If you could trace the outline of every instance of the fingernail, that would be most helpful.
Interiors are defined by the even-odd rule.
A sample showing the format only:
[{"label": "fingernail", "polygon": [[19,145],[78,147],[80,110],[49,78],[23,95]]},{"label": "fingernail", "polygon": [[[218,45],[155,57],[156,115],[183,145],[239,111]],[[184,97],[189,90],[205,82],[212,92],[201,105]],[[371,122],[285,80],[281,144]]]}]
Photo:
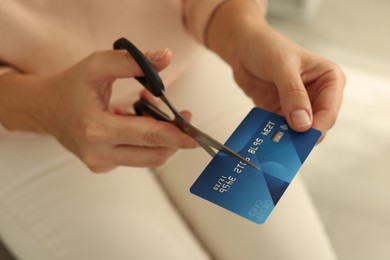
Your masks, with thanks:
[{"label": "fingernail", "polygon": [[153,61],[157,61],[161,59],[165,56],[167,49],[165,48],[166,49],[162,49],[152,53],[151,57],[149,58]]},{"label": "fingernail", "polygon": [[306,110],[300,109],[292,112],[291,113],[291,119],[294,125],[298,127],[306,127],[311,125],[311,120]]}]

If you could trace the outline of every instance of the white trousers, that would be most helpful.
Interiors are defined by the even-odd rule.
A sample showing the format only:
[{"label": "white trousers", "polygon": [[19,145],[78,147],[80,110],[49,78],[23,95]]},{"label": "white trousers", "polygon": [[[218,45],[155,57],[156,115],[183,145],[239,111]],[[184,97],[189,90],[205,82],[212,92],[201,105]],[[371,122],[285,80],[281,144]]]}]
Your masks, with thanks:
[{"label": "white trousers", "polygon": [[[0,237],[19,260],[87,260],[202,259],[234,260],[241,259],[335,260],[335,256],[305,188],[299,177],[294,180],[265,224],[257,225],[191,194],[189,188],[210,160],[209,154],[200,149],[180,151],[159,169],[132,168],[120,167],[107,174],[98,175],[90,173],[86,167],[51,138],[25,134],[0,139]],[[188,74],[177,82],[175,87],[168,91],[168,96],[178,109],[187,109],[193,112],[193,123],[223,143],[253,106],[234,83],[229,68],[213,55],[205,51],[200,56]]]}]

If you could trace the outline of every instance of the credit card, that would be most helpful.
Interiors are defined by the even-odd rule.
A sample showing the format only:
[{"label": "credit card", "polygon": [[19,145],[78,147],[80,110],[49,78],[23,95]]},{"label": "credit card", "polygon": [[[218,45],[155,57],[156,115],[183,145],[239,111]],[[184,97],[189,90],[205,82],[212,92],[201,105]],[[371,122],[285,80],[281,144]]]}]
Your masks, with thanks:
[{"label": "credit card", "polygon": [[260,224],[264,223],[286,190],[307,157],[321,136],[321,132],[313,128],[303,133],[296,132],[289,128],[284,117],[268,111],[255,107],[249,113],[229,138],[225,144],[227,146],[260,167],[259,171],[246,163],[227,155],[220,151],[211,161],[195,182],[190,189],[191,193],[222,207],[254,222]]}]

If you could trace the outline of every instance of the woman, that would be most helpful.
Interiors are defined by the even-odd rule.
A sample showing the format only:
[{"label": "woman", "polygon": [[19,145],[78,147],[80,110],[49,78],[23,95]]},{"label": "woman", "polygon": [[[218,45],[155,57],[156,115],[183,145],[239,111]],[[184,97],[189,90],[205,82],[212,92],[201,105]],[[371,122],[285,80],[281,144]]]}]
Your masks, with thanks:
[{"label": "woman", "polygon": [[[2,157],[5,162],[0,175],[2,194],[0,198],[4,219],[0,221],[0,231],[4,240],[19,259],[207,259],[212,256],[218,259],[260,259],[334,259],[333,254],[317,220],[303,187],[293,188],[290,197],[272,222],[260,228],[230,217],[216,218],[215,208],[199,211],[203,204],[172,183],[194,175],[179,173],[183,164],[188,165],[184,155],[179,155],[159,170],[160,178],[169,191],[178,208],[173,207],[150,169],[115,167],[119,166],[142,167],[155,167],[163,165],[178,149],[191,149],[197,147],[196,143],[173,125],[148,118],[129,115],[133,102],[141,96],[152,100],[152,96],[135,83],[131,85],[128,78],[143,75],[136,63],[125,51],[109,50],[113,41],[124,35],[142,49],[162,76],[167,86],[174,85],[183,75],[192,73],[190,65],[201,52],[201,47],[192,40],[190,35],[220,56],[232,69],[235,81],[255,105],[282,114],[295,131],[304,131],[314,126],[325,134],[334,124],[340,107],[345,78],[337,65],[296,45],[270,28],[265,19],[265,2],[250,0],[226,0],[106,1],[43,1],[35,2],[20,0],[1,3],[2,36],[0,42],[0,61],[2,65],[0,80],[0,121],[4,127],[2,139]],[[209,85],[199,79],[199,89],[192,87],[176,98],[175,102],[196,95],[201,96],[224,92],[220,97],[217,110],[201,116],[218,122],[222,130],[232,123],[217,114],[231,107],[247,110],[243,97],[230,97],[230,91],[218,84]],[[31,132],[53,137],[88,167],[84,167],[49,138],[37,135],[13,134],[16,132]],[[204,159],[194,151],[188,152],[192,157],[187,159],[194,169],[204,166]],[[24,167],[18,168],[14,157],[9,157],[10,151],[25,154]],[[111,172],[103,177],[79,173],[90,172]],[[298,206],[302,215],[296,219],[291,211]],[[31,145],[28,149],[15,145],[21,140]],[[183,111],[183,115],[190,119],[191,112]],[[193,234],[189,231],[188,224],[196,228]],[[216,233],[209,234],[211,222]],[[236,232],[227,232],[226,223]],[[170,92],[173,96],[181,90],[177,88]],[[221,243],[237,246],[223,248]],[[284,250],[277,249],[282,240]],[[38,157],[38,151],[43,151],[45,156]],[[202,212],[201,216],[195,217],[195,212]],[[248,238],[239,239],[244,232]],[[295,230],[301,230],[298,239]],[[29,156],[36,158],[28,163]],[[214,234],[224,234],[222,239]]]}]

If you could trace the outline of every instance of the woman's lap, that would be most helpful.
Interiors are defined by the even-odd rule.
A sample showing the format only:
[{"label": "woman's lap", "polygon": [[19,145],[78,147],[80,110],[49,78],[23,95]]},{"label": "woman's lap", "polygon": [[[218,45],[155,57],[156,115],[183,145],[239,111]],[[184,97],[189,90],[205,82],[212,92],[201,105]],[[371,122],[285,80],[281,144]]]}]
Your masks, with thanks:
[{"label": "woman's lap", "polygon": [[[0,165],[0,173],[1,193],[0,200],[0,235],[11,250],[20,260],[91,259],[208,259],[207,253],[201,247],[169,200],[150,169],[120,167],[107,174],[96,175],[92,173],[74,157],[69,155],[51,139],[33,136],[20,136],[3,142],[2,159],[14,160],[13,167],[6,163]],[[13,155],[6,151],[7,146],[14,146]]]}]

